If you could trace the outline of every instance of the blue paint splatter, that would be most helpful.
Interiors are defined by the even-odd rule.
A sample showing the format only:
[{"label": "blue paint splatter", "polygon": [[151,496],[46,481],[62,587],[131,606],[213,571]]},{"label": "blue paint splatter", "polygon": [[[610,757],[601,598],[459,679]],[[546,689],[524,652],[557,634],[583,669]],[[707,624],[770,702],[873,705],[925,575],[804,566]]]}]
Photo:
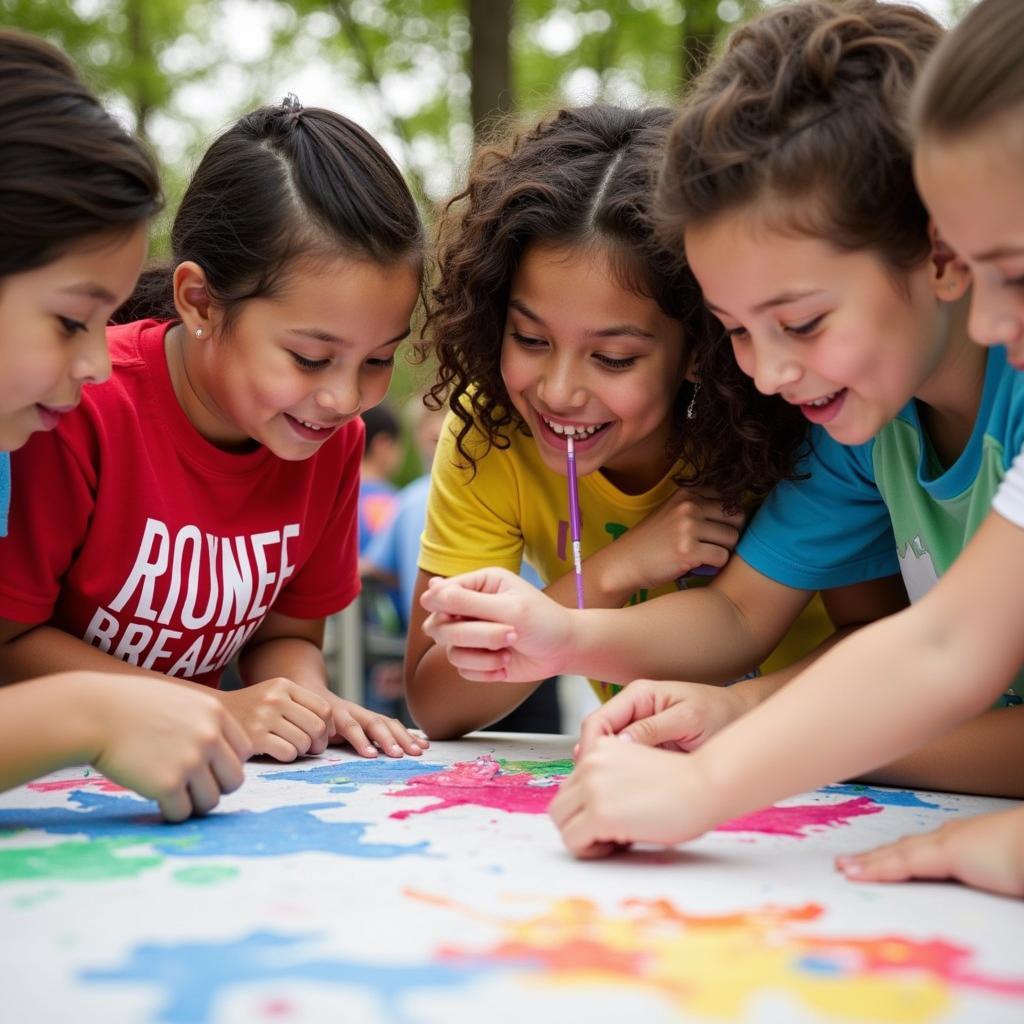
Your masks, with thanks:
[{"label": "blue paint splatter", "polygon": [[259,778],[269,781],[293,781],[317,785],[330,785],[332,793],[352,792],[363,784],[390,785],[403,784],[414,778],[445,770],[449,766],[406,759],[398,760],[370,760],[322,764],[306,769],[264,772]]},{"label": "blue paint splatter", "polygon": [[938,804],[921,799],[916,793],[906,790],[881,788],[860,784],[837,784],[823,787],[822,792],[831,794],[850,795],[856,797],[865,797],[881,805],[924,808],[940,810],[946,810]]},{"label": "blue paint splatter", "polygon": [[838,976],[846,973],[842,964],[823,956],[806,955],[800,958],[796,964],[798,970],[818,975],[831,976]]},{"label": "blue paint splatter", "polygon": [[390,858],[413,855],[428,856],[428,842],[405,845],[362,842],[362,837],[369,823],[324,821],[312,812],[337,807],[337,803],[300,804],[261,811],[239,811],[213,814],[171,826],[161,821],[154,803],[127,796],[114,796],[88,791],[74,791],[68,799],[85,810],[79,812],[66,808],[17,808],[0,810],[0,829],[40,829],[50,834],[85,835],[94,839],[130,839],[150,846],[169,857],[202,857],[215,856],[264,857],[313,852],[368,858]]},{"label": "blue paint splatter", "polygon": [[124,965],[112,969],[83,971],[78,977],[87,983],[149,984],[161,988],[165,998],[155,1019],[163,1024],[202,1024],[210,1020],[213,1002],[229,987],[251,983],[306,981],[368,990],[379,1001],[382,1019],[401,1024],[410,1020],[402,1008],[406,995],[416,991],[460,988],[486,975],[512,972],[537,966],[529,961],[494,964],[470,958],[443,962],[408,965],[392,965],[319,958],[301,959],[302,945],[317,940],[317,935],[285,935],[261,930],[233,942],[187,943],[163,946],[151,944],[138,945]]}]

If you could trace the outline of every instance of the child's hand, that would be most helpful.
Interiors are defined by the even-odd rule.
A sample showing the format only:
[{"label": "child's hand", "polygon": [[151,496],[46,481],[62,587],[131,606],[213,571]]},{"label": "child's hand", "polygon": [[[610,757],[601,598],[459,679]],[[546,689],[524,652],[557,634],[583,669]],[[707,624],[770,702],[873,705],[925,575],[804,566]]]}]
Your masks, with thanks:
[{"label": "child's hand", "polygon": [[240,690],[217,693],[217,697],[246,731],[254,753],[267,754],[282,762],[289,762],[306,753],[318,754],[326,748],[334,723],[327,693],[316,693],[287,678],[279,677],[254,684]]},{"label": "child's hand", "polygon": [[911,879],[955,879],[974,887],[1012,896],[1024,896],[1024,807],[1008,811],[983,815],[964,821],[952,821],[929,833],[907,837],[863,854],[837,858],[837,866],[849,880],[887,882]]},{"label": "child's hand", "polygon": [[401,757],[405,753],[418,756],[429,744],[429,740],[411,734],[400,721],[372,711],[327,691],[326,695],[330,708],[332,728],[331,742],[339,741],[348,743],[356,753],[366,757],[376,757],[378,749],[392,757]]},{"label": "child's hand", "polygon": [[689,756],[606,737],[599,740],[570,775],[551,804],[549,812],[561,832],[564,843],[576,857],[593,858],[606,856],[636,841],[670,845],[701,835],[712,822],[709,789]]},{"label": "child's hand", "polygon": [[621,571],[630,575],[623,589],[630,592],[644,588],[653,589],[686,574],[703,565],[724,568],[738,541],[746,517],[741,511],[727,515],[719,499],[704,497],[681,488],[674,495],[605,549]]},{"label": "child's hand", "polygon": [[686,682],[637,680],[628,685],[600,708],[588,715],[582,722],[580,740],[574,752],[575,757],[584,757],[603,736],[615,736],[636,741],[647,746],[657,746],[684,751],[695,750],[710,737],[743,713],[745,705],[731,688]]},{"label": "child's hand", "polygon": [[445,648],[450,662],[467,680],[530,682],[547,678],[563,671],[572,634],[571,612],[516,575],[504,569],[489,568],[445,579],[434,578],[421,596],[421,604],[430,613],[422,626],[439,647]]},{"label": "child's hand", "polygon": [[100,677],[88,683],[87,706],[95,707],[96,743],[91,763],[105,776],[158,802],[163,816],[170,821],[181,821],[193,814],[205,814],[217,804],[221,794],[237,790],[244,778],[242,762],[251,754],[249,742],[241,727],[213,696],[160,680]]}]

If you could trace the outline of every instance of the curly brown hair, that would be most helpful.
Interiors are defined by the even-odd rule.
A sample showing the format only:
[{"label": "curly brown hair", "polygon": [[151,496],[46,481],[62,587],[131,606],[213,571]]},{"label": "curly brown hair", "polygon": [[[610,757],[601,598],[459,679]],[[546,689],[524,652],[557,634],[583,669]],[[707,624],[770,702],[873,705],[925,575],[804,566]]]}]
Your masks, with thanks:
[{"label": "curly brown hair", "polygon": [[[461,422],[455,444],[470,468],[490,447],[508,448],[510,429],[529,432],[509,398],[499,365],[511,283],[527,246],[538,242],[570,246],[601,246],[623,286],[655,300],[664,313],[682,323],[686,345],[709,355],[694,366],[704,386],[696,391],[683,379],[673,407],[668,456],[687,465],[677,482],[714,491],[731,507],[768,492],[781,477],[790,473],[806,433],[806,422],[770,408],[732,361],[718,358],[709,342],[715,323],[704,308],[696,282],[680,257],[680,245],[663,242],[656,233],[651,207],[657,169],[675,112],[665,108],[629,109],[607,105],[561,110],[530,129],[513,132],[503,143],[483,148],[474,159],[466,188],[447,203],[440,219],[436,279],[426,325],[429,346],[439,361],[438,377],[426,401],[437,409],[447,405]],[[465,443],[474,429],[483,434],[484,445]],[[686,408],[695,397],[694,419],[686,418]]]}]

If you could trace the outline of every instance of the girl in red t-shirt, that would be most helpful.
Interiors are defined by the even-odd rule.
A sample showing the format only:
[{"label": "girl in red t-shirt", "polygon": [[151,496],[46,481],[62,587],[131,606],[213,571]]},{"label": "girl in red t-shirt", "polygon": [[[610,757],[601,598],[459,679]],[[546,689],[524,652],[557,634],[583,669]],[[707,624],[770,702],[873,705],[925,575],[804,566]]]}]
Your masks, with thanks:
[{"label": "girl in red t-shirt", "polygon": [[[84,384],[106,379],[110,371],[104,328],[111,311],[133,288],[145,253],[147,220],[160,206],[158,175],[150,156],[100,106],[64,55],[50,45],[19,32],[0,31],[0,236],[4,241],[0,251],[0,537],[6,533],[10,479],[7,453],[24,445],[32,433],[49,430],[79,402]],[[6,648],[0,655],[0,673],[6,682],[48,670],[52,674],[0,689],[0,788],[8,788],[57,767],[90,762],[111,778],[159,801],[164,816],[176,820],[208,810],[243,781],[242,760],[250,751],[245,733],[215,700],[165,682],[132,687],[97,660],[92,671],[59,671],[80,667],[74,658],[7,663]],[[8,581],[12,555],[25,539],[16,520],[12,534],[0,548],[0,580]],[[29,459],[24,476],[60,490],[61,484]]]},{"label": "girl in red t-shirt", "polygon": [[163,675],[217,687],[224,667],[236,654],[245,689],[214,694],[245,729],[254,750],[284,760],[323,750],[331,737],[347,741],[363,756],[419,754],[425,744],[397,723],[330,694],[321,647],[326,616],[342,609],[357,595],[356,505],[363,428],[358,413],[382,400],[389,385],[395,355],[420,294],[424,236],[414,201],[395,166],[378,143],[352,122],[327,110],[305,109],[291,96],[283,104],[251,112],[215,141],[199,165],[172,226],[172,267],[148,272],[107,333],[114,370],[56,430],[27,446],[34,471],[12,513],[12,524],[23,536],[0,583],[0,630],[6,659],[27,674],[73,664]]}]

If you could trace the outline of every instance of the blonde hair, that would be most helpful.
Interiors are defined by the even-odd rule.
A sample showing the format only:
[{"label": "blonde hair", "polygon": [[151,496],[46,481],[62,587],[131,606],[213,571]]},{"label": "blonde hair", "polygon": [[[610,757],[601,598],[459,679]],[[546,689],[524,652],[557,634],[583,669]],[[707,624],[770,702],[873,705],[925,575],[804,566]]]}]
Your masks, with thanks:
[{"label": "blonde hair", "polygon": [[1007,114],[1024,104],[1024,2],[1020,0],[982,0],[941,43],[926,66],[914,95],[911,119],[917,134],[942,138],[967,133],[978,126]]}]

